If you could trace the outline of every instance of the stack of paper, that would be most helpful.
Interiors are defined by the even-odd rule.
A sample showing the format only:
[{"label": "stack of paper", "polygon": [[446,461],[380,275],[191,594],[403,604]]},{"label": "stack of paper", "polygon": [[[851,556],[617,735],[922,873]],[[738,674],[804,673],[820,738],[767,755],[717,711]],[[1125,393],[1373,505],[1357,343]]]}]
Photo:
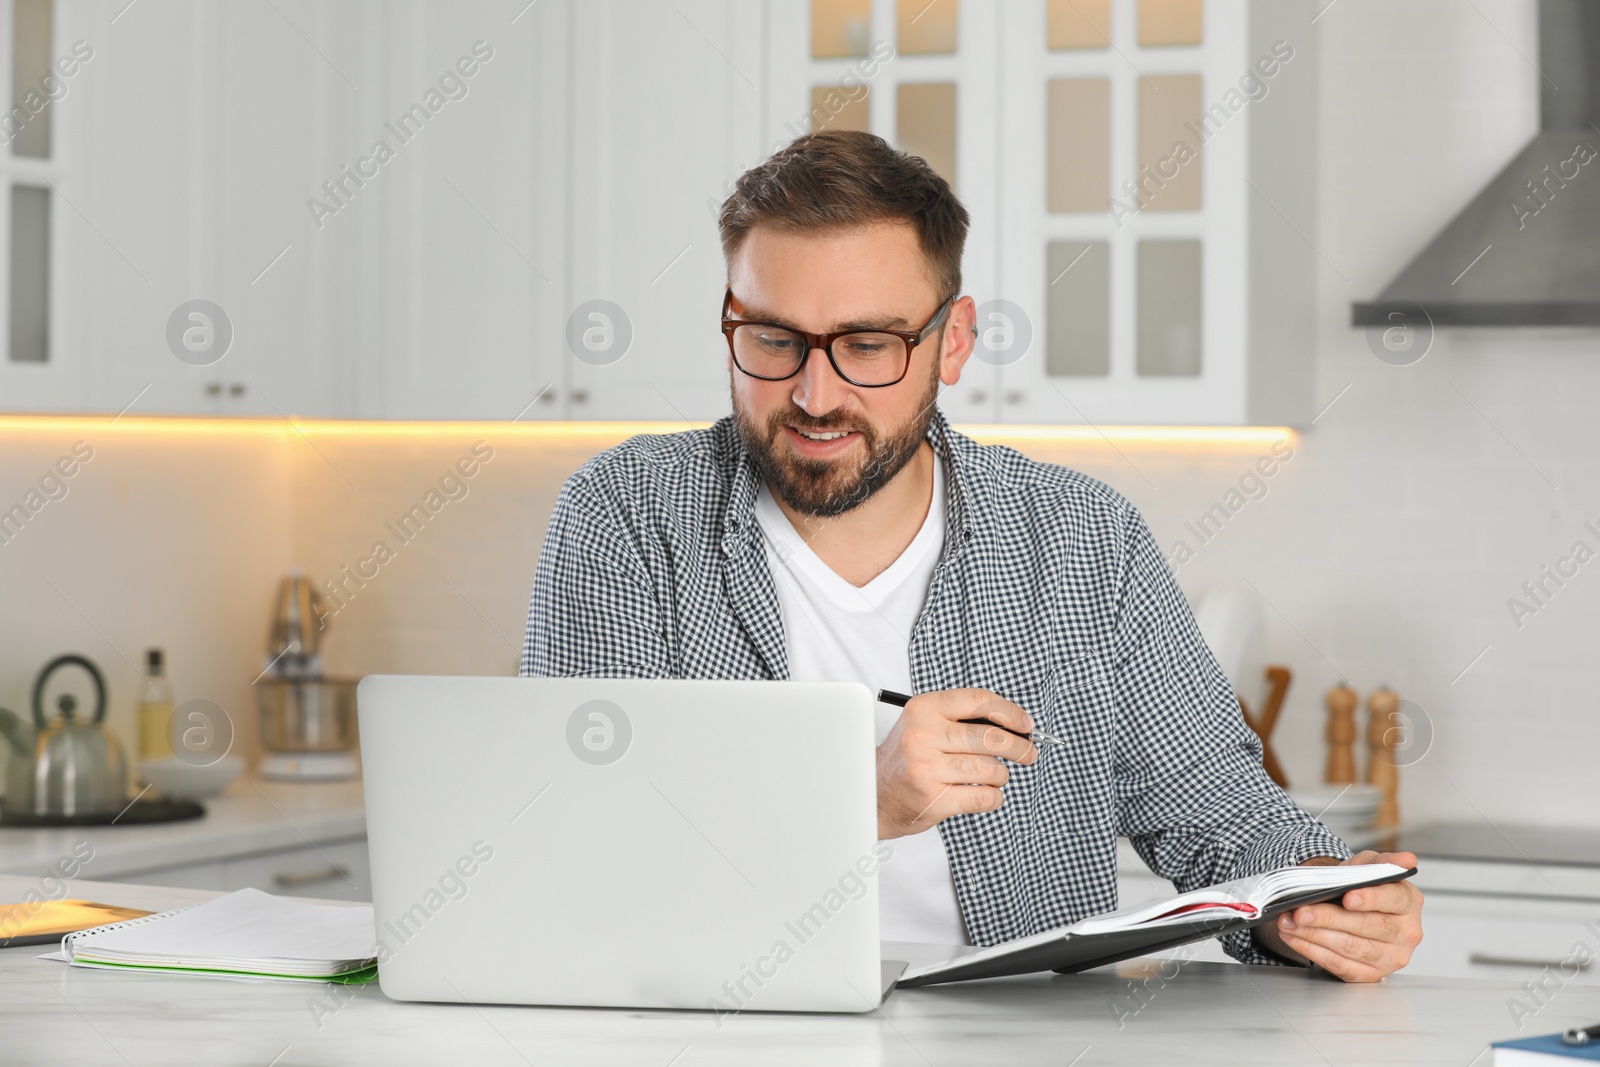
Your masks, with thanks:
[{"label": "stack of paper", "polygon": [[75,966],[307,981],[365,982],[376,978],[376,940],[372,906],[319,905],[289,900],[252,889],[243,889],[200,905],[74,933],[62,940],[62,955]]}]

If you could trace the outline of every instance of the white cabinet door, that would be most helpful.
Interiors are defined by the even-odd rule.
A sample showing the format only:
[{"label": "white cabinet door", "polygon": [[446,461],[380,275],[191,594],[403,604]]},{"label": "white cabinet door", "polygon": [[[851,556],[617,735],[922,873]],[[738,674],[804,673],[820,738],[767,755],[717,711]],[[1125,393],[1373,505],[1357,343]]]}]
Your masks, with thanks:
[{"label": "white cabinet door", "polygon": [[250,887],[274,894],[343,900],[371,901],[372,892],[366,838],[320,843],[314,846],[228,860],[223,865],[222,888],[228,891]]},{"label": "white cabinet door", "polygon": [[220,891],[224,890],[224,865],[221,860],[124,874],[119,876],[120,881],[136,884]]},{"label": "white cabinet door", "polygon": [[763,72],[760,5],[729,0],[686,0],[674,4],[582,3],[569,8],[568,252],[562,346],[565,411],[572,418],[710,421],[728,412],[728,351],[717,321],[726,278],[715,217],[729,181],[765,155],[760,127]]},{"label": "white cabinet door", "polygon": [[370,867],[365,836],[335,841],[317,842],[294,848],[126,873],[119,880],[138,884],[214,890],[228,892],[248,887],[280,895],[360,901],[371,900]]},{"label": "white cabinet door", "polygon": [[[201,253],[214,284],[192,295],[212,299],[228,314],[233,334],[230,350],[214,367],[222,394],[213,398],[227,415],[336,417],[354,415],[352,355],[362,334],[354,303],[367,230],[377,225],[373,189],[358,187],[345,168],[356,163],[372,140],[376,63],[369,43],[377,24],[370,11],[355,6],[251,1],[217,6],[207,14],[210,45],[198,63],[208,100],[197,116],[199,141],[209,149],[194,163],[205,197],[210,246]],[[331,200],[323,185],[340,182],[347,206],[330,218],[310,209],[311,202]]]},{"label": "white cabinet door", "polygon": [[197,413],[221,409],[206,387],[217,381],[216,370],[178,360],[166,343],[167,320],[180,303],[195,298],[216,299],[212,188],[217,144],[208,114],[214,104],[212,76],[219,49],[220,10],[195,2],[157,5],[117,20],[115,47],[97,34],[94,58],[83,67],[68,101],[76,106],[60,193],[72,205],[56,213],[63,223],[57,240],[82,266],[68,292],[82,310],[82,323],[62,339],[74,350],[62,354],[85,370],[83,411]]},{"label": "white cabinet door", "polygon": [[[81,376],[75,410],[136,414],[344,415],[352,412],[350,347],[359,322],[351,301],[359,232],[354,225],[316,231],[305,203],[366,138],[354,87],[333,64],[364,79],[371,63],[361,51],[376,22],[370,10],[313,4],[247,0],[224,5],[180,1],[126,11],[110,27],[95,25],[95,54],[76,77],[63,136],[57,243],[60,257],[76,267],[64,280],[57,328],[61,360]],[[184,309],[200,299],[221,309]],[[180,340],[181,357],[171,341],[174,320]]]},{"label": "white cabinet door", "polygon": [[377,233],[360,260],[376,277],[375,286],[362,285],[356,312],[375,337],[359,350],[359,414],[383,418],[476,419],[548,418],[559,414],[560,334],[565,221],[560,183],[565,150],[560,122],[566,103],[558,76],[564,65],[566,4],[469,3],[385,5],[378,29],[385,68],[378,91],[382,100],[363,143],[351,143],[349,152],[366,154],[369,144],[382,139],[395,153],[360,196],[374,201],[358,207],[379,211]]},{"label": "white cabinet door", "polygon": [[[1007,303],[978,328],[1030,339],[1000,358],[999,414],[1002,421],[1020,423],[1236,424],[1245,421],[1245,230],[1246,116],[1236,117],[1227,133],[1204,143],[1187,131],[1199,158],[1171,169],[1184,178],[1200,175],[1197,207],[1184,195],[1163,192],[1139,170],[1141,107],[1158,112],[1150,100],[1198,91],[1197,111],[1246,68],[1246,0],[1219,0],[1205,5],[1201,45],[1140,47],[1135,4],[1112,4],[1108,41],[1087,32],[1078,48],[1048,48],[1044,0],[1004,4],[1001,124],[1005,196],[1000,203],[1003,262],[997,297]],[[1170,326],[1163,349],[1181,346],[1192,352],[1195,374],[1140,374],[1140,258],[1156,264],[1159,251],[1198,241],[1198,333],[1186,323]],[[1051,129],[1058,125],[1072,130],[1084,142],[1058,144],[1054,165],[1075,172],[1085,159],[1107,159],[1109,174],[1085,174],[1057,197],[1064,210],[1051,211]],[[1109,366],[1097,373],[1066,373],[1103,349],[1109,347]],[[1123,215],[1113,204],[1137,204],[1128,184],[1144,181],[1146,209]],[[1107,184],[1100,198],[1089,203],[1091,176]],[[1076,113],[1070,122],[1051,114],[1052,96],[1056,107]],[[1193,276],[1176,261],[1174,282]],[[1105,142],[1100,141],[1091,118],[1103,123]],[[1181,284],[1162,288],[1176,296]]]},{"label": "white cabinet door", "polygon": [[1552,990],[1561,984],[1600,985],[1600,902],[1582,902],[1520,897],[1475,896],[1434,892],[1428,895],[1423,910],[1424,939],[1414,954],[1406,973],[1542,982],[1556,975]]}]

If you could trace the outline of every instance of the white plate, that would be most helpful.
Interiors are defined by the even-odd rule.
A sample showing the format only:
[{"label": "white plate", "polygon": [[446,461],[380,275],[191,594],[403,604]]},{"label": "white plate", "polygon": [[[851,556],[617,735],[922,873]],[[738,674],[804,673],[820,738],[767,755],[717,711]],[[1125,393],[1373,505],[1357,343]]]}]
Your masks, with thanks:
[{"label": "white plate", "polygon": [[217,795],[240,774],[244,766],[244,760],[238,756],[226,756],[214,763],[202,766],[191,765],[175,758],[140,762],[136,769],[140,778],[164,796],[183,799],[203,799]]}]

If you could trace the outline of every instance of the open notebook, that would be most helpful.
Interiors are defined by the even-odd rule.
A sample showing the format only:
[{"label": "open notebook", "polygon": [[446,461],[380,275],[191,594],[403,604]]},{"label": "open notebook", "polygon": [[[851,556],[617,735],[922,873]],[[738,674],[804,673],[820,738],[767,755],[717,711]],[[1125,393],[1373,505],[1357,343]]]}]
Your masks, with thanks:
[{"label": "open notebook", "polygon": [[75,966],[268,979],[359,983],[376,978],[376,940],[372,907],[312,904],[278,897],[253,889],[243,889],[195,906],[102,926],[65,936],[60,955]]},{"label": "open notebook", "polygon": [[1045,971],[1075,972],[1258,925],[1298,906],[1337,898],[1350,889],[1401,880],[1415,873],[1415,869],[1387,863],[1344,866],[1286,867],[1134,907],[1087,918],[1070,926],[964,953],[951,959],[908,968],[897,985],[907,987]]}]

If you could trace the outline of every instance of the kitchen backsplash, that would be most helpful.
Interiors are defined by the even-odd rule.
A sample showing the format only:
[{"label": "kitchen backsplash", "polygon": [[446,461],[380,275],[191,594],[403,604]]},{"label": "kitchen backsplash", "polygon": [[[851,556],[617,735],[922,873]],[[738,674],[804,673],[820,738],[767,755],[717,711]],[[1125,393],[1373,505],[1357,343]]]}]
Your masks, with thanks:
[{"label": "kitchen backsplash", "polygon": [[[32,682],[42,666],[60,652],[79,651],[99,663],[110,689],[109,719],[131,756],[144,650],[152,646],[164,647],[179,701],[202,696],[231,710],[249,706],[249,684],[261,669],[275,582],[291,559],[289,513],[295,464],[286,443],[276,436],[150,432],[105,420],[80,419],[69,428],[48,424],[0,428],[0,508],[8,510],[35,490],[46,503],[0,544],[0,705],[28,716]],[[76,448],[92,457],[69,478],[59,478],[58,462]],[[42,488],[40,479],[58,471],[59,488]],[[248,753],[254,736],[241,736]]]}]

